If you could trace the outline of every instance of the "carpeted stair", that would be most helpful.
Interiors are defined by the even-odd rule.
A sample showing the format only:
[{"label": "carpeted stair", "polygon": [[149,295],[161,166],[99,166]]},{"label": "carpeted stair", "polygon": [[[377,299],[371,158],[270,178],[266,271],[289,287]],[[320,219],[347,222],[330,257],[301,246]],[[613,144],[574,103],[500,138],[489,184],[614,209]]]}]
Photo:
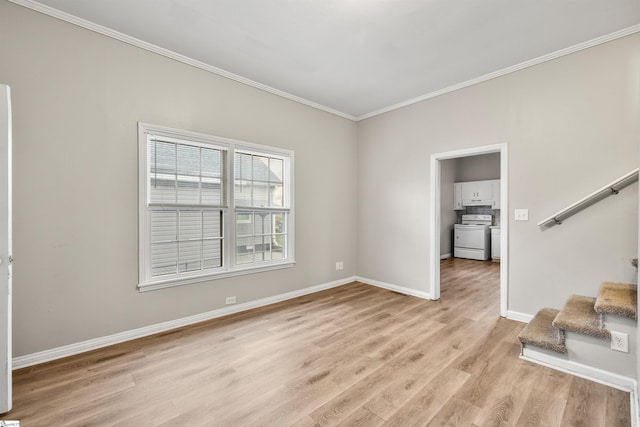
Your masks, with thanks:
[{"label": "carpeted stair", "polygon": [[610,332],[605,326],[605,315],[612,315],[637,319],[637,285],[632,284],[605,282],[601,287],[597,298],[577,295],[572,295],[567,301],[562,310],[547,308],[541,309],[521,332],[518,337],[523,347],[527,345],[532,345],[559,353],[567,353],[565,342],[565,330],[588,335],[605,340],[610,340]]},{"label": "carpeted stair", "polygon": [[548,308],[542,308],[517,337],[523,345],[527,344],[534,345],[559,353],[566,353],[567,349],[564,343],[564,338],[563,333],[552,325],[553,321],[558,314],[560,310]]},{"label": "carpeted stair", "polygon": [[602,314],[612,314],[637,320],[637,286],[623,283],[604,282],[600,289],[598,298],[595,304],[595,311]]},{"label": "carpeted stair", "polygon": [[553,321],[553,326],[557,328],[605,339],[610,339],[610,332],[604,328],[604,318],[594,310],[597,299],[592,297],[576,295],[572,295],[567,301],[562,309]]}]

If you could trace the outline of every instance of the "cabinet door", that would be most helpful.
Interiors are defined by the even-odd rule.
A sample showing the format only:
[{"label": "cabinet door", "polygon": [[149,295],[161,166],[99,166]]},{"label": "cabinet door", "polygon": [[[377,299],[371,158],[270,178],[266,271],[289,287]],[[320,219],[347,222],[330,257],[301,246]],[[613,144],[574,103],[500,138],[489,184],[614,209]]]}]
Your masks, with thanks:
[{"label": "cabinet door", "polygon": [[493,200],[493,181],[476,181],[476,191],[477,195],[475,198],[482,200]]},{"label": "cabinet door", "polygon": [[493,182],[492,180],[493,186],[493,202],[492,207],[495,209],[501,209],[501,191],[500,180],[494,180]]},{"label": "cabinet door", "polygon": [[461,183],[454,183],[454,210],[459,210],[463,209],[462,202],[462,192]]},{"label": "cabinet door", "polygon": [[462,182],[464,183],[460,183],[461,187],[461,196],[462,200],[471,200],[479,198],[476,196],[477,190],[476,182]]}]

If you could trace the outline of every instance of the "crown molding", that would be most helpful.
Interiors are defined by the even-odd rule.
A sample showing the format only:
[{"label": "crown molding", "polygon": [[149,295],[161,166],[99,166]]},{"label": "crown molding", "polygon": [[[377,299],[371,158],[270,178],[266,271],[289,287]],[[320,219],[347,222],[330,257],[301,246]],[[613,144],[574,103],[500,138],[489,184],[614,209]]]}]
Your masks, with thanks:
[{"label": "crown molding", "polygon": [[7,0],[13,3],[75,25],[123,42],[172,59],[203,70],[284,98],[307,106],[333,114],[355,122],[356,117],[351,115],[263,84],[180,54],[114,30],[45,5],[33,0]]},{"label": "crown molding", "polygon": [[555,59],[611,41],[639,32],[640,32],[640,24],[630,27],[589,40],[533,59],[472,79],[435,91],[396,104],[356,117],[356,121],[360,121],[414,104],[486,81],[530,67]]}]

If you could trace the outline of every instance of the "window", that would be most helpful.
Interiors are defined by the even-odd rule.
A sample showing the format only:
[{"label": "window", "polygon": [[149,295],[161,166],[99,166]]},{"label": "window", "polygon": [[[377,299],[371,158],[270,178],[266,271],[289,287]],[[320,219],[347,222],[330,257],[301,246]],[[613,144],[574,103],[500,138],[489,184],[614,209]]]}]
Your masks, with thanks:
[{"label": "window", "polygon": [[292,163],[293,155],[290,151],[140,123],[139,128],[140,257],[139,290],[150,290],[211,279],[292,266],[294,261],[293,254]]}]

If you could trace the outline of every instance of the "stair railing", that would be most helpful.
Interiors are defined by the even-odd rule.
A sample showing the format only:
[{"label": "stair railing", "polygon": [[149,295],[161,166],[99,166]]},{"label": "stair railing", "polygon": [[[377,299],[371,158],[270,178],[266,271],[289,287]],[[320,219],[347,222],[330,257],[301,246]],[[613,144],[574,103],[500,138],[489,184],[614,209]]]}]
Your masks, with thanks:
[{"label": "stair railing", "polygon": [[632,171],[583,198],[577,202],[538,223],[538,227],[543,231],[555,225],[560,225],[566,219],[611,195],[617,195],[620,190],[638,181],[639,177],[639,169],[637,168]]}]

